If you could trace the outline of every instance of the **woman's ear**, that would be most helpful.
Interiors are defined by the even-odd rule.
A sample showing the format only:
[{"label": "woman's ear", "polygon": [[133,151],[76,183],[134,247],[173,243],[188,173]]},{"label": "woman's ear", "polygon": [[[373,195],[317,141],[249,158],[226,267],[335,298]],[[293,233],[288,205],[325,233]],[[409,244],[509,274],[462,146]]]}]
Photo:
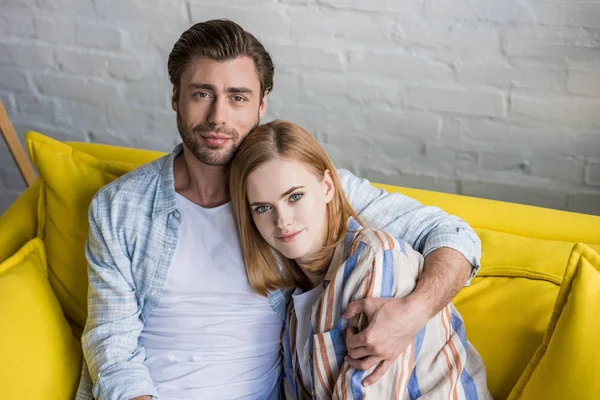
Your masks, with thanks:
[{"label": "woman's ear", "polygon": [[332,178],[331,173],[329,170],[325,170],[324,175],[323,182],[326,192],[325,190],[325,195],[326,203],[327,203],[331,202],[334,196],[335,192],[335,186]]}]

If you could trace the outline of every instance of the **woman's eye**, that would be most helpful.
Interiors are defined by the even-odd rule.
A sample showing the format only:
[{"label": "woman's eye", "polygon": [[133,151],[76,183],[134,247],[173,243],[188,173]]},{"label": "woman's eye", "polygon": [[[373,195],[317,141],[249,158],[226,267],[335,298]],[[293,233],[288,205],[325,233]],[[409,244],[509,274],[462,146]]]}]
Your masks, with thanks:
[{"label": "woman's eye", "polygon": [[294,193],[296,194],[292,194],[289,199],[291,202],[295,202],[299,200],[303,197],[303,194],[299,193]]},{"label": "woman's eye", "polygon": [[257,207],[254,209],[256,213],[261,214],[266,212],[270,210],[270,207],[265,205]]}]

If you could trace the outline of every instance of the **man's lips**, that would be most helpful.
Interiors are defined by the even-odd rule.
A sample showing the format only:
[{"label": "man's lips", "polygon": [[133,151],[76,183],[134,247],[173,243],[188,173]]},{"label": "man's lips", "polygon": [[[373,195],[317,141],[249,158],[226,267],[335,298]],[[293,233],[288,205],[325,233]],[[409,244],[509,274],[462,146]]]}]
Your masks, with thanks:
[{"label": "man's lips", "polygon": [[229,140],[231,139],[227,136],[219,135],[208,135],[206,136],[202,136],[203,139],[209,144],[213,146],[218,146],[223,144]]},{"label": "man's lips", "polygon": [[281,236],[277,236],[277,239],[285,243],[289,243],[293,241],[299,234],[303,232],[303,230],[301,230],[288,234],[286,234]]}]

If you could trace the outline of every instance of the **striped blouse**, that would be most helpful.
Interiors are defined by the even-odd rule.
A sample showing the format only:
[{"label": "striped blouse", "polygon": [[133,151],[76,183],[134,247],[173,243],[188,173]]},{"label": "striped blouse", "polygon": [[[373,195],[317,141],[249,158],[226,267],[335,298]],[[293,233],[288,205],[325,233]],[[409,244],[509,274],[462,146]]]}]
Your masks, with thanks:
[{"label": "striped blouse", "polygon": [[[305,399],[413,399],[417,398],[436,399],[492,399],[487,388],[485,368],[481,357],[466,339],[463,321],[455,307],[450,303],[428,322],[416,336],[413,341],[378,382],[368,387],[362,387],[362,380],[375,369],[364,371],[352,369],[344,360],[347,351],[343,334],[350,325],[362,330],[368,323],[362,314],[346,322],[341,316],[350,302],[368,297],[400,298],[412,293],[423,266],[423,257],[403,241],[399,241],[387,233],[360,227],[355,220],[349,219],[349,231],[344,241],[335,251],[323,283],[324,291],[313,307],[308,344],[304,349],[298,349],[296,342],[297,320],[292,301],[288,306],[285,328],[283,333],[285,378],[284,387],[286,398]],[[304,387],[297,351],[305,351],[310,360],[312,383],[311,387]]]}]

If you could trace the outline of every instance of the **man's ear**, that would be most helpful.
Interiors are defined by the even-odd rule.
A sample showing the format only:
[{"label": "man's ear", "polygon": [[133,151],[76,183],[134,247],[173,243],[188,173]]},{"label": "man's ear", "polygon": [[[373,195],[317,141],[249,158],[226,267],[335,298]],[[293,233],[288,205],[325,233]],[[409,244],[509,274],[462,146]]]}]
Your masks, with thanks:
[{"label": "man's ear", "polygon": [[324,175],[323,182],[326,190],[325,195],[326,203],[327,203],[331,202],[334,196],[335,192],[335,186],[332,178],[331,173],[328,169],[324,173]]},{"label": "man's ear", "polygon": [[176,113],[178,110],[178,104],[179,92],[177,87],[175,86],[177,85],[173,85],[172,96],[171,102],[172,108]]},{"label": "man's ear", "polygon": [[262,119],[266,111],[267,105],[267,99],[269,92],[268,90],[265,90],[263,96],[261,100],[261,103],[259,107],[259,119]]}]

